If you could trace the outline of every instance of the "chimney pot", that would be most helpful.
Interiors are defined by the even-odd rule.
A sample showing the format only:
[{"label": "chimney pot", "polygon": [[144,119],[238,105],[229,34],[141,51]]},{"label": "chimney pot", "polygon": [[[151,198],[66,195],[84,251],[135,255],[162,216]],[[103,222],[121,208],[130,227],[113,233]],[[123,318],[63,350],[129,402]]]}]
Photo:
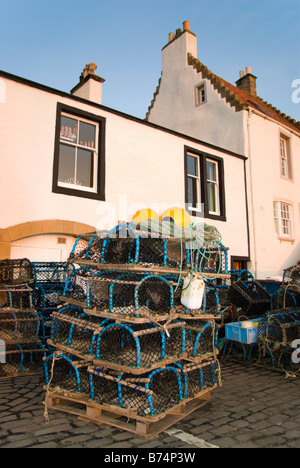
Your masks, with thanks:
[{"label": "chimney pot", "polygon": [[169,41],[170,43],[173,39],[174,41],[175,36],[174,32],[170,32],[172,33],[169,33]]},{"label": "chimney pot", "polygon": [[186,31],[190,31],[190,21],[184,21],[183,24],[183,30]]},{"label": "chimney pot", "polygon": [[240,78],[243,78],[245,74],[243,70],[242,69],[239,73]]},{"label": "chimney pot", "polygon": [[252,67],[248,66],[246,68],[246,74],[251,74],[251,68]]}]

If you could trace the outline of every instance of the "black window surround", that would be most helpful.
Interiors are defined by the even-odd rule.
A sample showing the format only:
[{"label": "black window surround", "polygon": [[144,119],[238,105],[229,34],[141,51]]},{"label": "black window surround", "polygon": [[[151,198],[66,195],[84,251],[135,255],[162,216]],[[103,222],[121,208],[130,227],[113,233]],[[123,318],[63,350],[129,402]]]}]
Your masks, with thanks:
[{"label": "black window surround", "polygon": [[[222,158],[185,146],[184,157],[185,185],[185,202],[188,206],[188,187],[187,156],[189,154],[199,157],[200,175],[200,185],[201,203],[205,211],[200,213],[190,209],[189,212],[192,216],[227,222],[226,221],[226,212],[225,191],[224,168],[224,163]],[[207,182],[207,178],[206,161],[209,160],[216,162],[218,167],[219,191],[219,208],[220,214],[218,215],[209,213]]]},{"label": "black window surround", "polygon": [[[81,109],[71,107],[62,103],[57,103],[57,109],[54,153],[53,176],[52,192],[56,193],[90,199],[105,201],[105,133],[106,119],[102,117],[80,110]],[[62,113],[67,113],[73,115],[78,118],[83,118],[97,124],[99,129],[98,147],[97,149],[98,155],[96,193],[77,189],[72,187],[68,188],[59,186],[58,182],[59,166],[60,131],[61,125],[61,117]]]}]

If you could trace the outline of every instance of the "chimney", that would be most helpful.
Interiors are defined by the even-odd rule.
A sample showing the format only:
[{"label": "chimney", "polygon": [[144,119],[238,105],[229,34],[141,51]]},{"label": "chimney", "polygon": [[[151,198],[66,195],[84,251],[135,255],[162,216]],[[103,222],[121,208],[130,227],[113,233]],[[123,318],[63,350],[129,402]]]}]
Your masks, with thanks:
[{"label": "chimney", "polygon": [[257,96],[256,85],[256,83],[257,77],[252,74],[251,71],[251,67],[248,66],[246,69],[246,74],[245,74],[244,70],[240,71],[240,77],[238,81],[236,81],[236,86],[240,89],[248,93],[250,96],[255,97]]},{"label": "chimney", "polygon": [[78,84],[71,90],[71,94],[93,102],[98,104],[102,104],[102,85],[105,80],[96,74],[97,66],[93,61],[85,66],[80,76],[80,80]]}]

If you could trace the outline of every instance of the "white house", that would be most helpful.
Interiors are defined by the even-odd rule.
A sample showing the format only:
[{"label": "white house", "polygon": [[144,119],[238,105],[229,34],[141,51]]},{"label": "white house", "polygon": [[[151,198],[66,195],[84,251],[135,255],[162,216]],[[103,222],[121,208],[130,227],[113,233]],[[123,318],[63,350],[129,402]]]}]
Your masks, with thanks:
[{"label": "white house", "polygon": [[[231,260],[249,257],[249,234],[247,190],[245,171],[246,158],[242,145],[224,149],[225,146],[210,143],[208,139],[188,135],[131,116],[103,106],[101,102],[103,79],[96,74],[96,64],[89,64],[84,70],[79,82],[70,94],[0,71],[0,159],[1,163],[0,182],[1,213],[0,220],[0,259],[26,257],[33,261],[63,260],[67,258],[75,237],[80,234],[100,229],[111,229],[120,220],[129,221],[136,210],[146,207],[161,212],[167,207],[184,206],[186,202],[201,201],[203,217],[200,221],[214,226],[221,232],[223,244],[228,247]],[[194,209],[192,214],[200,215]],[[217,172],[217,182],[213,178]],[[193,221],[199,222],[196,216]]]},{"label": "white house", "polygon": [[[250,246],[250,255],[240,259],[240,265],[247,266],[254,274],[256,278],[264,279],[270,276],[281,276],[283,269],[297,263],[300,259],[300,123],[287,116],[257,96],[256,79],[249,67],[241,73],[235,87],[210,71],[197,57],[197,38],[190,30],[190,24],[187,20],[183,25],[183,29],[169,34],[169,42],[162,50],[162,75],[146,117],[146,121],[163,126],[228,150],[243,155],[247,158],[246,169],[247,179]],[[218,183],[217,171],[211,165],[209,169],[211,183]],[[236,191],[236,199],[241,195]],[[242,176],[236,173],[235,179]]]}]

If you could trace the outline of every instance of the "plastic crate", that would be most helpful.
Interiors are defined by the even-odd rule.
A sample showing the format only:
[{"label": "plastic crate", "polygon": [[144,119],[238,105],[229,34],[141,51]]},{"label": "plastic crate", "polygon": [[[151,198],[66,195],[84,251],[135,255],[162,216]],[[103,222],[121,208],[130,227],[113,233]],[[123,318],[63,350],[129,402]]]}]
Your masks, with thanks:
[{"label": "plastic crate", "polygon": [[242,328],[242,322],[233,322],[235,323],[226,324],[225,327],[226,339],[234,341],[244,344],[254,344],[258,342],[258,325],[248,328]]}]

